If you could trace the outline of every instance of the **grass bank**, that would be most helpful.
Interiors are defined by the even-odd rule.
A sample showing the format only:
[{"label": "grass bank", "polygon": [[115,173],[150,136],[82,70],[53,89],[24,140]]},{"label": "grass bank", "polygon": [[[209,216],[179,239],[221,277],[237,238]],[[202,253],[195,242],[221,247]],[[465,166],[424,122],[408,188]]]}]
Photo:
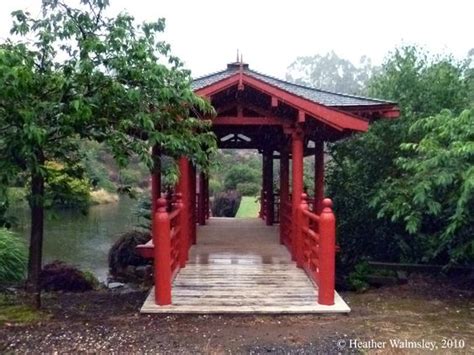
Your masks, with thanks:
[{"label": "grass bank", "polygon": [[254,218],[258,217],[258,214],[260,205],[258,201],[257,202],[257,197],[251,196],[243,196],[241,202],[239,209],[236,216],[238,218]]}]

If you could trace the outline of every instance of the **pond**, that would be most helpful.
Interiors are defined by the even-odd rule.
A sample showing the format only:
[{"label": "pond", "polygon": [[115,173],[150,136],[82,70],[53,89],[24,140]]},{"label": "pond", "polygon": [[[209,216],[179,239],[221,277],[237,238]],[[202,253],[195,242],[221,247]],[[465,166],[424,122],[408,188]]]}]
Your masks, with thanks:
[{"label": "pond", "polygon": [[[102,281],[106,280],[108,271],[108,263],[107,258],[109,249],[120,234],[134,228],[138,222],[138,218],[132,214],[138,201],[127,197],[122,197],[117,203],[105,204],[90,207],[86,216],[78,211],[66,210],[59,211],[48,215],[45,221],[45,226],[43,256],[44,264],[56,260],[60,260],[76,266],[80,269],[91,271]],[[16,228],[16,232],[24,237],[28,242],[30,230],[28,214],[29,212],[26,208],[16,213],[20,223]]]}]

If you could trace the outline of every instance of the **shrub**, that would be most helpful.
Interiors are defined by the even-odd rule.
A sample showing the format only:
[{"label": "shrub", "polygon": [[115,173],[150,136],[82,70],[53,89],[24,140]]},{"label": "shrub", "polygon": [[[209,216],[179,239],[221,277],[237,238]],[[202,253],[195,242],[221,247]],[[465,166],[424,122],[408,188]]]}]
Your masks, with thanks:
[{"label": "shrub", "polygon": [[241,183],[237,184],[236,190],[242,194],[244,196],[256,196],[259,194],[260,190],[260,185],[256,183],[250,183]]},{"label": "shrub", "polygon": [[98,283],[97,279],[90,273],[85,273],[72,266],[60,261],[55,261],[44,266],[40,274],[40,280],[41,288],[46,291],[82,292],[92,290],[97,287]]},{"label": "shrub", "polygon": [[151,237],[149,232],[134,230],[119,235],[116,241],[111,248],[108,255],[109,269],[111,274],[115,276],[123,276],[126,272],[127,266],[137,266],[149,264],[149,260],[142,257],[137,253],[135,247],[140,244],[144,244],[150,240]]},{"label": "shrub", "polygon": [[0,228],[0,282],[15,282],[24,279],[26,271],[27,261],[27,252],[25,244],[12,232],[4,228]]},{"label": "shrub", "polygon": [[224,178],[224,186],[226,190],[235,190],[239,183],[254,183],[258,184],[260,180],[258,171],[249,167],[245,165],[235,165],[229,169]]},{"label": "shrub", "polygon": [[235,217],[240,206],[241,198],[241,194],[237,191],[226,191],[228,192],[223,192],[216,195],[213,200],[211,208],[213,216],[220,217]]},{"label": "shrub", "polygon": [[209,181],[209,193],[210,195],[214,195],[223,191],[223,187],[222,183],[218,180],[214,179],[211,178]]}]

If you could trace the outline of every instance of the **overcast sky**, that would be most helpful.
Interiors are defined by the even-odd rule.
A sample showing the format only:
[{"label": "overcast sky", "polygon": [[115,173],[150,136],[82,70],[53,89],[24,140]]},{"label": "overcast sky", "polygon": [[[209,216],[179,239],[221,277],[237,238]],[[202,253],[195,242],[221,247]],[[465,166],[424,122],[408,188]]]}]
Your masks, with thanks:
[{"label": "overcast sky", "polygon": [[[357,63],[362,54],[371,57],[375,64],[379,64],[390,50],[400,44],[419,44],[434,52],[451,53],[462,59],[474,45],[474,0],[399,0],[395,1],[367,0],[293,0],[289,1],[241,0],[228,1],[222,0],[111,0],[110,14],[125,10],[140,20],[153,20],[160,17],[166,17],[167,25],[164,37],[171,45],[174,53],[184,61],[195,77],[223,69],[227,63],[235,60],[237,48],[243,53],[244,60],[254,69],[275,76],[284,77],[287,67],[299,56],[321,54],[333,50],[340,56]],[[38,14],[41,0],[2,0],[0,4],[0,39],[6,39],[11,25],[10,12],[16,9],[27,9],[34,14]]]}]

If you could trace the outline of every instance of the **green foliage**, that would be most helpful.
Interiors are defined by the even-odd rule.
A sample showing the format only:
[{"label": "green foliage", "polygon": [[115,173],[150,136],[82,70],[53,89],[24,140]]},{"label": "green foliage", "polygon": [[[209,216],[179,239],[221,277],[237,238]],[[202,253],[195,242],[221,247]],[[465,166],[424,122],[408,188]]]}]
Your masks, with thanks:
[{"label": "green foliage", "polygon": [[367,262],[361,262],[354,266],[354,271],[349,273],[347,281],[350,288],[358,292],[362,292],[368,289],[370,286],[368,282],[368,276],[371,270]]},{"label": "green foliage", "polygon": [[67,168],[57,163],[48,162],[46,166],[49,178],[46,186],[45,201],[45,207],[76,208],[84,210],[90,205],[90,194],[91,186],[88,180],[83,178],[75,178],[73,173],[67,173]]},{"label": "green foliage", "polygon": [[43,0],[42,11],[38,19],[21,10],[12,13],[13,21],[12,33],[21,39],[17,41],[8,40],[0,45],[0,158],[0,213],[4,206],[4,191],[23,173],[31,182],[30,204],[32,211],[31,251],[30,276],[37,291],[43,232],[42,221],[45,204],[44,187],[54,177],[46,162],[59,162],[67,167],[75,167],[82,160],[84,153],[79,143],[85,139],[107,143],[119,167],[124,167],[135,156],[151,170],[154,165],[149,152],[157,144],[163,152],[173,157],[186,155],[207,171],[216,146],[215,139],[208,121],[199,119],[203,115],[212,115],[214,111],[209,102],[195,95],[190,85],[191,80],[189,71],[184,69],[181,61],[170,53],[170,45],[158,38],[165,27],[164,19],[138,25],[132,16],[123,13],[111,18],[104,16],[108,1],[98,0],[81,0],[81,7],[75,8],[57,0]]},{"label": "green foliage", "polygon": [[241,182],[243,183],[238,183],[236,186],[236,190],[240,192],[243,196],[257,196],[259,193],[261,188],[259,183],[253,182]]},{"label": "green foliage", "polygon": [[[395,50],[387,59],[380,70],[369,83],[369,91],[371,95],[393,100],[399,103],[403,114],[398,120],[377,122],[365,133],[328,146],[332,158],[327,169],[327,194],[333,198],[338,222],[338,242],[342,248],[338,257],[342,271],[349,271],[364,258],[387,261],[411,262],[434,261],[444,264],[451,262],[468,262],[473,248],[467,242],[466,235],[472,235],[472,230],[467,227],[469,220],[463,215],[449,237],[445,233],[456,210],[456,205],[463,179],[460,175],[461,169],[467,169],[468,153],[470,148],[468,128],[464,120],[470,121],[465,115],[458,119],[443,114],[431,117],[446,108],[458,113],[469,106],[467,64],[454,61],[451,57],[432,57],[415,47],[404,47]],[[465,152],[464,158],[456,157],[455,149]],[[451,163],[463,166],[451,170]],[[466,200],[463,213],[469,211]],[[437,184],[446,184],[444,190]],[[464,131],[465,136],[454,132]],[[434,129],[439,124],[439,131]]]},{"label": "green foliage", "polygon": [[388,177],[384,183],[384,188],[379,190],[372,202],[373,206],[379,208],[378,217],[389,217],[393,221],[401,222],[408,233],[421,235],[428,239],[422,261],[429,262],[437,261],[442,262],[462,263],[474,261],[474,180],[474,110],[466,110],[456,117],[447,110],[433,117],[419,119],[410,126],[408,139],[400,148],[410,154],[396,159],[396,166],[401,170],[397,177]]},{"label": "green foliage", "polygon": [[221,181],[211,177],[209,180],[209,193],[210,195],[214,195],[223,191],[224,190],[223,186],[224,185],[220,182]]},{"label": "green foliage", "polygon": [[16,235],[4,228],[0,228],[0,283],[9,282],[14,282],[23,280],[25,276],[27,257],[26,246]]},{"label": "green foliage", "polygon": [[246,183],[259,184],[259,176],[258,171],[247,166],[239,164],[240,165],[235,165],[230,168],[225,175],[224,182],[224,188],[227,190],[235,190],[238,184]]}]

